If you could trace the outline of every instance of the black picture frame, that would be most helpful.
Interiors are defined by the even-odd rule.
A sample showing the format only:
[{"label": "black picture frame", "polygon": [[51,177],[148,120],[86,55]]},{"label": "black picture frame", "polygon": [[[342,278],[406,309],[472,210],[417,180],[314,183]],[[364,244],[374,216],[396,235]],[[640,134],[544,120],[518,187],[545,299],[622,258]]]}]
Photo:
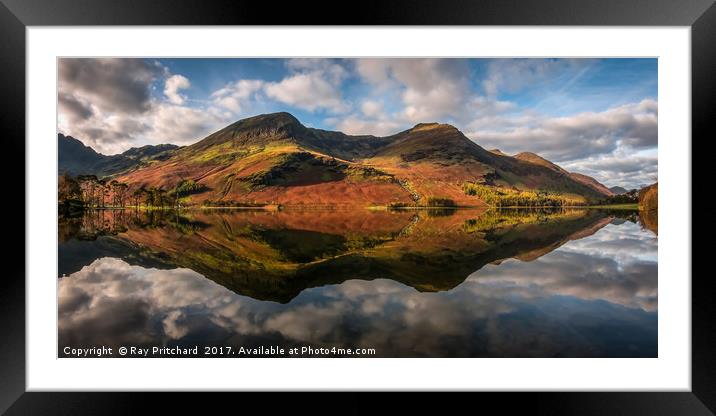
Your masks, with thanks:
[{"label": "black picture frame", "polygon": [[[484,1],[456,0],[429,1],[423,0],[364,1],[354,6],[332,2],[269,2],[180,0],[0,0],[0,88],[2,108],[0,114],[6,167],[14,172],[25,171],[25,140],[26,26],[105,25],[337,25],[448,25],[691,26],[692,110],[692,137],[680,140],[708,139],[716,116],[716,44],[716,7],[713,0],[695,0],[684,2],[661,0],[497,0]],[[594,415],[598,414],[707,415],[716,413],[716,331],[713,293],[709,288],[710,274],[694,274],[692,280],[692,388],[690,392],[511,393],[481,393],[474,402],[482,407],[495,403],[502,412],[522,408],[537,413]],[[23,214],[24,222],[14,220],[5,226],[12,240],[4,240],[6,272],[0,282],[0,319],[3,337],[0,341],[0,411],[9,414],[126,414],[139,408],[148,395],[132,393],[46,393],[26,392],[25,351],[25,263],[25,224],[33,219]],[[160,398],[166,412],[184,409],[185,404],[199,399],[187,394]],[[315,406],[314,398],[271,400],[271,411],[292,410],[297,403]],[[368,409],[371,403],[350,393],[339,398],[352,413]],[[444,402],[424,398],[419,402],[424,411],[438,408],[444,412],[451,407]],[[20,203],[25,213],[25,198],[13,202],[13,218],[17,219]],[[692,172],[692,176],[698,190],[699,176]]]}]

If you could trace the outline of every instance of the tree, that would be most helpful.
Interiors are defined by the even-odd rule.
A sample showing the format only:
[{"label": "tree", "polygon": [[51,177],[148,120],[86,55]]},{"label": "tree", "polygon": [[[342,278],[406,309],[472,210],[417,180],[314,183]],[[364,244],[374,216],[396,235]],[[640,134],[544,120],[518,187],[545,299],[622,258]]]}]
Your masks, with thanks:
[{"label": "tree", "polygon": [[147,190],[145,197],[146,205],[154,207],[160,207],[162,208],[169,205],[169,199],[165,190],[161,188],[152,187]]},{"label": "tree", "polygon": [[150,188],[146,190],[144,195],[145,197],[145,205],[148,207],[153,206],[154,188]]},{"label": "tree", "polygon": [[463,190],[467,195],[476,196],[489,205],[496,207],[508,207],[512,206],[535,207],[553,207],[585,205],[588,201],[581,197],[555,193],[544,190],[520,190],[512,188],[493,186],[489,186],[473,182],[467,182],[463,184]]},{"label": "tree", "polygon": [[84,202],[82,202],[82,190],[78,181],[65,172],[59,179],[57,185],[57,202],[59,207],[60,213],[67,214],[84,210]]},{"label": "tree", "polygon": [[133,191],[132,196],[134,200],[134,204],[135,208],[138,208],[143,198],[146,199],[146,195],[147,191],[146,190],[143,186]]},{"label": "tree", "polygon": [[127,184],[123,183],[113,180],[110,184],[112,190],[113,198],[113,206],[125,207],[125,195],[128,188]]},{"label": "tree", "polygon": [[81,190],[81,199],[86,207],[98,206],[97,194],[98,180],[95,175],[82,175],[77,177]]},{"label": "tree", "polygon": [[73,199],[81,199],[81,189],[79,185],[79,182],[66,172],[58,179],[58,199],[62,201],[62,200]]},{"label": "tree", "polygon": [[429,197],[427,200],[427,205],[431,207],[453,207],[457,206],[457,205],[454,200],[447,198],[433,197]]},{"label": "tree", "polygon": [[175,185],[175,187],[169,192],[169,196],[173,197],[175,206],[179,206],[179,200],[183,197],[194,194],[202,192],[208,189],[204,184],[200,184],[191,179],[183,179]]}]

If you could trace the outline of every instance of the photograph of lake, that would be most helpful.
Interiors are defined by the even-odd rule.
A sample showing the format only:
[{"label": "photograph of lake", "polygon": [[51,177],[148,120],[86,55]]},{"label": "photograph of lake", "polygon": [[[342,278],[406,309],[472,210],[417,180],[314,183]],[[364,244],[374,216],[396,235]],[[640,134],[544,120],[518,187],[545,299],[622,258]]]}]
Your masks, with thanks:
[{"label": "photograph of lake", "polygon": [[58,357],[349,358],[549,358],[658,357],[658,59],[636,58],[58,58],[58,230],[57,316]]}]

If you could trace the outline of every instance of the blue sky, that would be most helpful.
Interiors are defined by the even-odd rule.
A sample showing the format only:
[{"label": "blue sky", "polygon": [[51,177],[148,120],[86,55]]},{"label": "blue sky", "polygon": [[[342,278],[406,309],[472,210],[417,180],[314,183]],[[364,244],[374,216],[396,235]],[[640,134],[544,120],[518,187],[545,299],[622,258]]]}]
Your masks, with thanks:
[{"label": "blue sky", "polygon": [[570,170],[591,175],[609,186],[635,187],[657,180],[657,59],[366,59],[209,59],[185,58],[179,59],[61,59],[59,73],[59,131],[73,136],[106,155],[121,152],[133,146],[162,143],[190,144],[234,121],[257,114],[280,111],[290,112],[308,126],[357,134],[390,135],[421,122],[440,122],[453,124],[484,148],[498,148],[509,154],[532,150]]}]

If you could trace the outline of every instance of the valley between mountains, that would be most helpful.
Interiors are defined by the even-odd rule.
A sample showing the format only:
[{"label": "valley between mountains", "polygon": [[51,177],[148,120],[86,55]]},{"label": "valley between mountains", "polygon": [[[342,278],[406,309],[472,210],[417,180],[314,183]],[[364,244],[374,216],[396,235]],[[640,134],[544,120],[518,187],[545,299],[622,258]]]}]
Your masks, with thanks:
[{"label": "valley between mountains", "polygon": [[240,120],[189,146],[162,145],[134,148],[120,155],[104,156],[71,137],[59,135],[59,173],[65,177],[76,176],[79,181],[92,177],[101,182],[126,185],[121,197],[101,204],[127,206],[147,200],[143,195],[159,192],[165,196],[160,205],[177,206],[334,206],[357,207],[385,206],[394,207],[429,206],[589,205],[613,196],[614,192],[591,177],[567,170],[533,153],[524,152],[511,156],[496,150],[487,150],[469,139],[455,127],[446,124],[426,123],[387,137],[348,135],[340,132],[308,128],[289,113],[272,113]]}]

